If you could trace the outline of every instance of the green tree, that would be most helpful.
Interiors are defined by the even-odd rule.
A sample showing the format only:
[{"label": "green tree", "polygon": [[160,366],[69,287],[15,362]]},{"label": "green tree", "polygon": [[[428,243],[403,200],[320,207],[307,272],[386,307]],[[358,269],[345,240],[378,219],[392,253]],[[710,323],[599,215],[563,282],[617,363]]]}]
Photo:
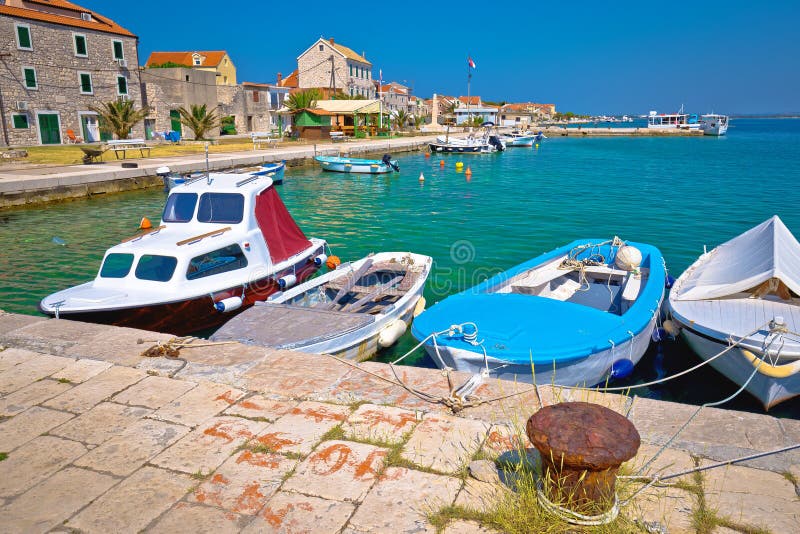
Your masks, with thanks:
[{"label": "green tree", "polygon": [[174,62],[168,61],[161,64],[152,64],[147,67],[149,68],[192,68],[188,65],[181,64]]},{"label": "green tree", "polygon": [[405,129],[409,122],[410,117],[406,111],[401,109],[397,111],[394,117],[395,127],[401,131]]},{"label": "green tree", "polygon": [[196,105],[192,104],[188,110],[184,107],[177,108],[180,115],[180,122],[192,130],[196,140],[200,140],[205,139],[206,133],[218,127],[220,123],[220,119],[216,112],[216,108],[208,112],[205,104],[201,105]]},{"label": "green tree", "polygon": [[321,96],[320,92],[316,89],[309,89],[290,94],[283,104],[294,114],[298,113],[300,110],[308,108],[313,108],[315,101],[320,100]]},{"label": "green tree", "polygon": [[422,115],[418,115],[420,116],[412,116],[415,128],[415,129],[419,130],[421,126],[425,123],[426,118]]},{"label": "green tree", "polygon": [[129,100],[114,100],[96,105],[89,106],[90,110],[98,114],[99,124],[102,131],[114,135],[119,139],[127,139],[130,132],[133,127],[140,122],[151,112],[147,106],[137,110],[134,106],[133,102]]}]

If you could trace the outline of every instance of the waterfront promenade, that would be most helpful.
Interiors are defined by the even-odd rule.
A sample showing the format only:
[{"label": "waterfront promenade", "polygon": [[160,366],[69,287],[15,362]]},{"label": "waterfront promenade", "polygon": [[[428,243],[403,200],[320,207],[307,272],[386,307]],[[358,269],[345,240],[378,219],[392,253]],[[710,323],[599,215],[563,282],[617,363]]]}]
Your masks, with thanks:
[{"label": "waterfront promenade", "polygon": [[[592,392],[540,387],[538,396],[529,386],[494,380],[485,381],[474,394],[481,402],[454,413],[443,404],[424,401],[405,388],[416,388],[435,398],[451,396],[447,376],[440,370],[403,367],[394,375],[388,365],[372,362],[353,365],[329,357],[194,340],[175,357],[143,357],[144,350],[173,339],[167,334],[0,312],[0,489],[0,523],[4,532],[76,531],[81,532],[433,532],[436,525],[451,533],[495,532],[459,518],[459,510],[488,508],[508,491],[495,476],[492,458],[508,456],[516,443],[531,447],[518,431],[538,408],[561,400],[591,400],[629,416],[644,441],[629,470],[643,466],[664,443],[670,445],[644,473],[662,475],[800,442],[800,421],[713,408],[703,409],[674,440],[672,435],[697,411],[695,406]],[[800,452],[794,451],[684,477],[677,486],[648,488],[621,512],[649,532],[696,532],[693,520],[716,518],[707,532],[797,532],[800,528]],[[435,523],[440,509],[455,504],[449,524]],[[450,378],[456,387],[469,377],[455,372]]]}]

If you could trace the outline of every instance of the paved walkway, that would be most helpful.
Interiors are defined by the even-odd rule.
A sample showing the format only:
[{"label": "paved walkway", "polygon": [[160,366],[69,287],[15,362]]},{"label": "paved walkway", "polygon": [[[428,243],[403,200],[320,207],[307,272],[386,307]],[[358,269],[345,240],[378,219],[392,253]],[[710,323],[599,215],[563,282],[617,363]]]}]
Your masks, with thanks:
[{"label": "paved walkway", "polygon": [[[347,532],[433,532],[428,514],[450,504],[482,510],[506,490],[491,475],[494,462],[473,460],[505,454],[517,443],[529,446],[517,431],[540,404],[529,387],[490,379],[476,391],[479,398],[487,400],[521,391],[527,392],[453,413],[442,405],[425,402],[396,384],[388,365],[371,362],[354,367],[332,358],[232,344],[211,345],[200,340],[181,351],[179,359],[142,357],[142,350],[172,337],[143,331],[0,312],[0,419],[0,530],[7,532]],[[701,492],[673,487],[647,490],[622,513],[668,532],[694,532],[690,517],[702,504],[729,522],[712,532],[729,532],[755,525],[775,533],[800,532],[800,501],[790,473],[800,478],[800,454],[794,452],[705,473]],[[800,420],[706,408],[646,472],[671,473],[694,465],[693,454],[702,464],[800,442]],[[565,400],[591,400],[630,415],[644,441],[634,465],[642,466],[694,411],[695,407],[647,399],[541,387],[544,404]],[[436,396],[447,396],[450,389],[447,378],[438,370],[403,367],[398,372],[404,383]],[[490,532],[474,522],[456,521],[446,527],[446,532]],[[455,372],[453,382],[461,385],[468,376]]]},{"label": "paved walkway", "polygon": [[[22,165],[0,166],[0,207],[30,203],[38,199],[50,199],[59,191],[66,196],[71,190],[84,197],[86,193],[81,186],[142,178],[154,178],[158,167],[167,166],[174,172],[182,173],[206,170],[205,154],[191,155],[154,158],[118,160],[110,159],[101,164],[56,166]],[[209,168],[214,171],[228,169],[235,167],[259,165],[263,163],[284,160],[291,163],[310,159],[317,155],[333,155],[343,152],[354,154],[373,152],[395,153],[401,151],[415,150],[423,147],[437,136],[418,136],[414,137],[297,145],[292,144],[261,150],[209,154]],[[122,163],[136,163],[137,168],[123,168]],[[127,187],[135,188],[134,184]]]}]

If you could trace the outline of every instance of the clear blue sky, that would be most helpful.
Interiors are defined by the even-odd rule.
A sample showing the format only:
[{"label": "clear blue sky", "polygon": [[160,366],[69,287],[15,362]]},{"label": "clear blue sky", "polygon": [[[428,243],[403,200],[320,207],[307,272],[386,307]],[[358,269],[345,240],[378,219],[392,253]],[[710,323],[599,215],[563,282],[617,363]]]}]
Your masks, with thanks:
[{"label": "clear blue sky", "polygon": [[739,1],[699,0],[688,2],[540,2],[523,0],[519,2],[426,2],[268,1],[150,0],[126,1],[74,0],[79,4],[107,15],[140,37],[140,60],[143,64],[151,51],[226,49],[237,67],[239,81],[274,82],[277,71],[286,75],[296,68],[296,57],[322,35],[361,52],[373,63],[376,78],[380,67],[386,80],[406,81],[417,95],[428,97],[433,93],[466,95],[467,55],[476,61],[471,93],[487,100],[553,102],[560,111],[597,114],[645,113],[650,110],[674,111],[683,103],[688,111],[734,113],[800,112],[800,0]]}]

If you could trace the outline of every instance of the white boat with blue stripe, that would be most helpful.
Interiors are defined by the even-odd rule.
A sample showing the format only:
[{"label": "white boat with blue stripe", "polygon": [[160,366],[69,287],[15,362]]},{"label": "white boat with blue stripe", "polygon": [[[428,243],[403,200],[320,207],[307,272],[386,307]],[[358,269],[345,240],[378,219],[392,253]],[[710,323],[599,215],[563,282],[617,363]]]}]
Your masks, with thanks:
[{"label": "white boat with blue stripe", "polygon": [[326,171],[346,173],[381,174],[399,171],[399,166],[395,160],[393,160],[389,154],[385,154],[381,160],[356,158],[333,156],[318,156],[314,159],[321,164],[322,169]]},{"label": "white boat with blue stripe", "polygon": [[657,321],[664,294],[665,268],[661,252],[651,245],[614,240],[578,240],[512,268],[464,292],[448,297],[420,315],[413,324],[412,335],[422,342],[437,366],[475,373],[486,373],[497,378],[570,386],[591,386],[628,375],[647,349]]}]

